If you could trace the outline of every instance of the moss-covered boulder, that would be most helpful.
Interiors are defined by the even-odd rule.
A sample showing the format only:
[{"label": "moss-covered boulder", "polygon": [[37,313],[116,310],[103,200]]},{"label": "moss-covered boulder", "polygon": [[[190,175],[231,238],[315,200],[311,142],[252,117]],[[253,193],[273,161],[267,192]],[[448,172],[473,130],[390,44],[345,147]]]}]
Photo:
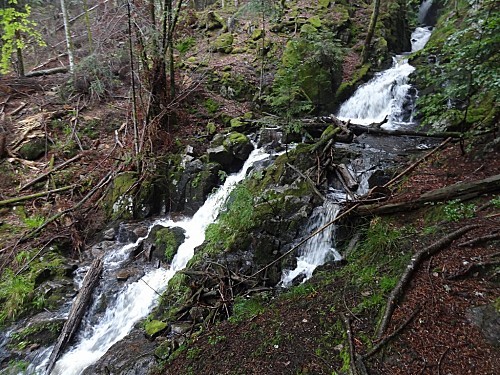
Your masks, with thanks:
[{"label": "moss-covered boulder", "polygon": [[220,35],[211,43],[210,47],[210,51],[212,52],[231,53],[233,46],[234,36],[230,33],[224,33]]},{"label": "moss-covered boulder", "polygon": [[27,160],[33,161],[41,157],[46,151],[46,141],[42,138],[38,137],[31,139],[26,142],[19,148],[18,153],[21,158]]},{"label": "moss-covered boulder", "polygon": [[168,327],[168,323],[162,321],[156,320],[145,322],[144,327],[146,335],[150,338],[154,338],[160,334],[162,332]]},{"label": "moss-covered boulder", "polygon": [[152,257],[160,260],[167,263],[171,263],[180,245],[184,242],[185,238],[185,230],[179,227],[169,228],[164,227],[160,228],[154,228],[153,234],[154,240],[154,249],[152,252]]},{"label": "moss-covered boulder", "polygon": [[233,132],[228,135],[224,141],[224,147],[237,159],[241,161],[245,161],[248,157],[253,149],[253,146],[248,136],[244,134],[237,132]]},{"label": "moss-covered boulder", "polygon": [[104,207],[108,217],[113,220],[122,219],[132,219],[134,215],[134,193],[131,189],[137,181],[137,174],[134,172],[125,172],[116,176],[112,182],[104,201]]}]

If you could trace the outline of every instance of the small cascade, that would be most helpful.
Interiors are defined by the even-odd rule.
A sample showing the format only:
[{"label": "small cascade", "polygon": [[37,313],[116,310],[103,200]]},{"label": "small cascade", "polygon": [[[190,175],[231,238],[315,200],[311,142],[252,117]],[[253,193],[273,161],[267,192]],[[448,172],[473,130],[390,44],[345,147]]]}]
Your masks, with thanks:
[{"label": "small cascade", "polygon": [[[367,83],[359,87],[357,91],[340,107],[337,117],[345,121],[349,120],[353,123],[364,125],[382,122],[387,116],[388,122],[382,126],[389,129],[399,127],[412,123],[412,116],[414,97],[415,91],[408,82],[408,77],[415,69],[408,62],[404,55],[399,55],[393,58],[393,66],[389,69],[375,75],[375,77]],[[419,27],[411,34],[412,48],[412,52],[418,51],[424,47],[430,37],[431,32],[429,28]]]},{"label": "small cascade", "polygon": [[[66,352],[57,362],[51,374],[74,375],[80,374],[89,366],[102,357],[111,346],[125,337],[132,329],[136,322],[145,317],[151,310],[155,304],[159,295],[166,287],[168,282],[175,274],[179,270],[183,269],[194,254],[194,249],[203,243],[207,226],[215,221],[220,211],[234,187],[245,178],[247,171],[257,162],[271,157],[262,149],[255,149],[250,155],[240,172],[228,176],[223,185],[215,193],[211,195],[193,217],[175,221],[168,218],[156,221],[150,226],[150,230],[156,225],[161,225],[165,227],[182,227],[185,231],[185,241],[179,248],[169,269],[159,268],[150,270],[139,280],[129,284],[118,291],[116,299],[112,301],[103,316],[98,319],[89,316],[83,323],[75,345]],[[128,259],[130,252],[138,246],[147,236],[139,238],[136,242],[116,248],[104,257],[105,265],[105,274],[117,268]],[[45,358],[38,362],[38,366],[32,366],[28,369],[28,373],[45,374],[45,369],[51,350],[51,347],[41,355]],[[96,308],[91,308],[91,312]]]},{"label": "small cascade", "polygon": [[[308,240],[304,244],[300,246],[296,269],[290,270],[285,270],[282,275],[281,284],[286,287],[290,286],[297,277],[302,276],[304,281],[310,278],[317,267],[324,264],[328,261],[335,260],[339,260],[342,258],[335,248],[333,242],[335,230],[335,225],[330,225],[319,233]],[[335,219],[339,211],[341,206],[329,200],[325,200],[324,204],[316,208],[310,218],[305,233],[307,236],[313,233]]]},{"label": "small cascade", "polygon": [[425,19],[433,3],[433,0],[423,0],[420,6],[418,16],[418,21],[420,24],[424,24]]}]

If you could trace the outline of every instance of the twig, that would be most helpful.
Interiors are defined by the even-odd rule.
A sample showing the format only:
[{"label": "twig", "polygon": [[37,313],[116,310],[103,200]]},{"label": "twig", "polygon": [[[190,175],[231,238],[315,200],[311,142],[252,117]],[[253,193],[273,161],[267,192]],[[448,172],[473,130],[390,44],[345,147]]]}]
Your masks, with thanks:
[{"label": "twig", "polygon": [[421,310],[421,309],[420,305],[395,331],[390,334],[386,336],[366,354],[362,356],[365,359],[370,357],[376,353],[385,345],[402,331],[416,316]]},{"label": "twig", "polygon": [[68,190],[73,188],[77,185],[71,185],[51,190],[33,194],[28,195],[14,198],[12,198],[0,201],[0,207],[12,204],[12,203],[16,203],[31,199],[40,197]]},{"label": "twig", "polygon": [[440,369],[442,361],[447,353],[450,349],[450,347],[447,347],[447,348],[440,357],[440,358],[437,365],[437,375],[440,375]]},{"label": "twig", "polygon": [[356,354],[352,332],[350,318],[344,314],[340,314],[345,327],[349,349],[350,362],[349,360],[350,368],[350,373],[353,375],[363,375],[367,374],[367,372],[361,357]]},{"label": "twig", "polygon": [[91,198],[94,193],[103,186],[107,184],[111,179],[113,172],[111,171],[86,195],[83,199],[74,206],[58,213],[54,215],[48,219],[40,226],[29,232],[21,237],[16,244],[16,245],[30,238],[41,231],[51,223],[64,215],[73,211],[81,207],[87,200]]},{"label": "twig", "polygon": [[471,246],[482,242],[487,242],[492,240],[496,240],[500,239],[500,233],[497,233],[493,234],[487,235],[480,237],[478,237],[462,243],[458,244],[459,247]]},{"label": "twig", "polygon": [[450,244],[456,239],[460,237],[470,230],[480,227],[480,224],[473,224],[461,228],[451,233],[425,248],[413,256],[401,277],[398,283],[389,296],[386,306],[384,315],[379,326],[376,338],[381,339],[388,327],[389,323],[400,297],[401,297],[405,288],[411,279],[412,275],[423,261],[438,252],[442,249]]},{"label": "twig", "polygon": [[23,272],[39,255],[43,252],[48,245],[56,239],[62,238],[66,238],[66,236],[60,235],[52,238],[42,246],[36,254],[25,264],[16,272],[15,276],[17,276]]},{"label": "twig", "polygon": [[313,181],[294,166],[288,163],[285,164],[298,174],[308,182],[318,197],[320,197],[322,201],[325,201],[326,199],[319,191],[316,187]]},{"label": "twig", "polygon": [[405,175],[410,172],[414,170],[417,166],[428,158],[452,140],[452,139],[453,138],[449,137],[431,151],[426,154],[419,159],[414,163],[400,173],[395,177],[385,184],[383,187],[387,187],[391,185]]},{"label": "twig", "polygon": [[49,171],[41,175],[22,186],[19,190],[20,191],[24,190],[49,176],[51,174],[58,170],[59,170],[65,167],[69,164],[79,159],[83,156],[84,156],[84,153],[80,153],[74,157],[60,164]]},{"label": "twig", "polygon": [[482,262],[470,263],[465,269],[461,270],[454,274],[446,277],[447,280],[452,280],[461,278],[466,276],[473,271],[479,269],[497,265],[500,264],[500,260],[493,260],[491,261],[486,261]]},{"label": "twig", "polygon": [[17,114],[19,112],[25,107],[26,107],[27,103],[23,102],[22,101],[21,105],[20,105],[16,108],[10,113],[7,115],[12,116],[13,116]]}]

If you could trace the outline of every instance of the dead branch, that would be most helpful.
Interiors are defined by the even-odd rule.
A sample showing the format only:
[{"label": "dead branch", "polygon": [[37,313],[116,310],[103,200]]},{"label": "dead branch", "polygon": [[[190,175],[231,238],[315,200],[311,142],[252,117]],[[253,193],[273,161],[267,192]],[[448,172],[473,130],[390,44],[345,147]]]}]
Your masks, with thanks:
[{"label": "dead branch", "polygon": [[65,167],[75,161],[76,161],[86,154],[80,153],[74,157],[60,164],[49,171],[41,175],[22,186],[19,190],[20,191],[24,190],[33,185],[41,181],[46,178],[51,174]]},{"label": "dead branch", "polygon": [[294,166],[288,163],[285,164],[298,174],[308,182],[315,193],[322,201],[325,201],[326,199],[319,191],[314,183],[310,178],[305,175],[298,169]]},{"label": "dead branch", "polygon": [[49,68],[51,69],[32,71],[25,74],[25,77],[35,77],[40,76],[49,75],[68,72],[69,68],[68,66],[60,66],[62,67]]},{"label": "dead branch", "polygon": [[80,323],[86,310],[94,289],[97,284],[103,269],[103,262],[101,258],[96,258],[92,263],[83,281],[82,287],[72,305],[68,318],[65,323],[59,336],[58,340],[51,353],[48,364],[46,368],[46,374],[50,374],[57,360],[62,352],[70,342],[76,333]]},{"label": "dead branch", "polygon": [[414,163],[400,173],[395,177],[385,184],[384,187],[387,187],[397,181],[402,177],[414,170],[418,165],[427,159],[436,152],[447,144],[453,138],[449,137],[444,141],[432,150],[423,156]]},{"label": "dead branch", "polygon": [[434,190],[423,194],[418,198],[408,202],[391,203],[382,205],[378,204],[359,207],[356,212],[360,215],[383,215],[412,210],[423,207],[426,203],[445,201],[453,199],[459,199],[464,200],[474,198],[483,194],[492,193],[500,191],[500,175],[495,175],[482,180],[470,182],[461,182],[439,189]]},{"label": "dead branch", "polygon": [[35,198],[41,197],[60,192],[65,191],[71,189],[75,187],[75,185],[71,185],[51,190],[33,194],[28,195],[14,198],[12,198],[0,201],[0,207],[5,206]]},{"label": "dead branch", "polygon": [[11,116],[15,116],[18,113],[24,108],[26,107],[27,103],[25,102],[21,102],[21,104],[11,112],[7,115]]},{"label": "dead branch", "polygon": [[[69,19],[68,23],[71,24],[75,22],[77,20],[85,15],[85,14],[90,12],[94,10],[100,6],[108,2],[110,0],[102,0],[104,1],[99,1],[98,4],[95,5],[88,9],[87,10],[86,12],[83,12],[74,17],[70,19]],[[59,31],[63,29],[65,25],[61,25],[56,28],[56,31]]]},{"label": "dead branch", "polygon": [[418,307],[399,327],[390,334],[386,336],[378,343],[367,353],[363,356],[364,359],[368,358],[375,354],[384,346],[401,332],[418,314],[421,310],[421,307]]},{"label": "dead branch", "polygon": [[453,280],[460,279],[465,277],[471,273],[488,267],[500,265],[500,260],[491,260],[489,261],[477,262],[468,264],[465,268],[452,275],[446,277],[447,280]]},{"label": "dead branch", "polygon": [[439,132],[435,133],[414,131],[408,130],[395,130],[385,129],[375,126],[366,126],[353,124],[349,124],[348,127],[355,135],[360,135],[364,133],[369,134],[385,135],[396,136],[416,136],[421,137],[444,138],[459,138],[463,135],[459,132]]},{"label": "dead branch", "polygon": [[500,239],[500,233],[496,233],[488,235],[487,235],[475,238],[465,242],[458,244],[459,247],[472,246],[476,244]]},{"label": "dead branch", "polygon": [[69,213],[78,209],[88,200],[95,194],[95,192],[105,185],[109,183],[113,174],[112,170],[102,179],[100,181],[83,199],[74,206],[58,213],[49,218],[40,226],[25,234],[18,240],[16,245],[32,237],[41,231],[51,223],[63,216]]},{"label": "dead branch", "polygon": [[362,358],[356,354],[352,332],[351,325],[351,321],[349,317],[344,314],[340,314],[345,327],[349,350],[350,362],[349,360],[350,370],[350,374],[355,375],[366,375],[368,374],[364,365]]},{"label": "dead branch", "polygon": [[422,262],[438,252],[469,231],[476,228],[480,227],[479,223],[471,225],[465,226],[447,235],[429,246],[418,252],[411,258],[410,262],[403,273],[397,285],[390,294],[386,305],[385,312],[377,332],[377,338],[380,340],[388,327],[393,313],[406,287],[412,278],[413,274]]}]

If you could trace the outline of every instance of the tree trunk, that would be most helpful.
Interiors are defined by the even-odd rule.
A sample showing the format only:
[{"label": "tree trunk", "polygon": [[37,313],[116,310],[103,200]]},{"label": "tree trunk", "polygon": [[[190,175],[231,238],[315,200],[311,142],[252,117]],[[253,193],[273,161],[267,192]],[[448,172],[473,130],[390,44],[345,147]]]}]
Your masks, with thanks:
[{"label": "tree trunk", "polygon": [[[25,77],[24,62],[22,51],[22,49],[18,46],[16,49],[17,60],[17,64],[18,76],[21,77]],[[16,40],[20,40],[21,38],[20,30],[16,30],[15,32],[15,36]]]},{"label": "tree trunk", "polygon": [[69,25],[69,20],[65,0],[60,0],[63,19],[65,32],[66,42],[68,54],[68,58],[69,66],[70,73],[74,73],[74,63],[73,48],[71,38],[71,33]]},{"label": "tree trunk", "polygon": [[373,12],[371,17],[367,35],[364,44],[362,59],[362,62],[365,63],[368,59],[368,55],[370,51],[370,46],[374,33],[379,13],[380,5],[380,0],[375,0],[374,5]]}]

